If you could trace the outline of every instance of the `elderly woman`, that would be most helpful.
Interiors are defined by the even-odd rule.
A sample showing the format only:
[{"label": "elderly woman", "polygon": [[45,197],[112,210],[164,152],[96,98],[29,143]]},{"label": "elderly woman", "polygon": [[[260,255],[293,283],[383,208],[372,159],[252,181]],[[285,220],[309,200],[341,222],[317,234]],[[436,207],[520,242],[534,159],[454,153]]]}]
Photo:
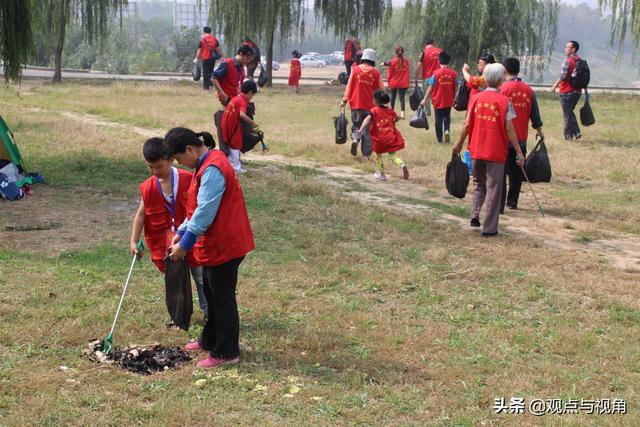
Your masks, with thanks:
[{"label": "elderly woman", "polygon": [[501,64],[489,64],[484,67],[483,77],[487,84],[487,88],[473,97],[470,103],[460,137],[453,149],[453,154],[459,154],[467,135],[469,136],[469,149],[473,163],[473,172],[475,187],[473,194],[471,227],[480,227],[479,217],[482,206],[486,204],[486,211],[482,236],[487,237],[498,235],[498,223],[504,172],[508,151],[509,141],[518,156],[517,165],[521,168],[524,164],[524,156],[520,147],[512,121],[516,116],[514,108],[508,97],[500,93],[498,89],[504,81],[505,69]]}]

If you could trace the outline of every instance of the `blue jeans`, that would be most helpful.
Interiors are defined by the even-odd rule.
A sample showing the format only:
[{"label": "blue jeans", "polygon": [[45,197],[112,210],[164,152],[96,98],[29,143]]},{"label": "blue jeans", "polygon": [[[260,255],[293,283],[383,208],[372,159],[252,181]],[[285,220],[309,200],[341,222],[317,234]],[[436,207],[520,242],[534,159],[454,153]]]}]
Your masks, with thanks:
[{"label": "blue jeans", "polygon": [[190,267],[191,274],[195,282],[198,295],[198,300],[200,309],[206,314],[207,313],[208,305],[205,293],[204,294],[203,279],[203,272],[202,267],[198,266]]}]

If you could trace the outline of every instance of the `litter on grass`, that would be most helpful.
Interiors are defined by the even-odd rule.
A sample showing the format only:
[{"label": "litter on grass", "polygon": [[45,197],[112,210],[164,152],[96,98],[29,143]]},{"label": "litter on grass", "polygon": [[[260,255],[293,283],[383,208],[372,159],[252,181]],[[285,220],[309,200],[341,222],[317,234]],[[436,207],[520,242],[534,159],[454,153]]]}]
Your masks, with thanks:
[{"label": "litter on grass", "polygon": [[100,340],[95,340],[90,342],[87,348],[83,351],[83,355],[87,356],[90,360],[100,364],[113,364],[132,372],[147,375],[175,368],[184,363],[193,360],[190,356],[179,347],[169,348],[156,344],[149,346],[132,345],[131,347],[121,349],[115,348],[108,354],[101,351],[104,342]]}]

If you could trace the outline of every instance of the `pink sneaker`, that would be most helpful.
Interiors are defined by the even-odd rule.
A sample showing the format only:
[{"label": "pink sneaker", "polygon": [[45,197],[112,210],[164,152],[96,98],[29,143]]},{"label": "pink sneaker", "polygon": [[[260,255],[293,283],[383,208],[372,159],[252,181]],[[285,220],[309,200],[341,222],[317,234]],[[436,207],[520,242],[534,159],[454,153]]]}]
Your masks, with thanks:
[{"label": "pink sneaker", "polygon": [[202,368],[214,368],[219,367],[225,365],[229,365],[234,364],[239,362],[239,357],[223,359],[219,358],[215,358],[210,356],[210,355],[203,359],[198,363],[197,367]]},{"label": "pink sneaker", "polygon": [[196,351],[203,350],[199,344],[198,340],[197,341],[191,342],[187,343],[184,347],[184,350],[188,352],[194,352]]}]

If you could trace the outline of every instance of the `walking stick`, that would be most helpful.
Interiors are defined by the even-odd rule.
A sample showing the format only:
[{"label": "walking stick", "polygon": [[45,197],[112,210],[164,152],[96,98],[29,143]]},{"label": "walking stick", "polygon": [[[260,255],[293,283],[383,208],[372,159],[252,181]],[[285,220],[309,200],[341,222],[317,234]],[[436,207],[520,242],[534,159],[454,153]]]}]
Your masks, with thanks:
[{"label": "walking stick", "polygon": [[542,217],[545,217],[544,211],[540,203],[537,198],[532,186],[524,169],[524,167],[520,166],[521,169],[529,186],[530,189],[537,204]]}]

